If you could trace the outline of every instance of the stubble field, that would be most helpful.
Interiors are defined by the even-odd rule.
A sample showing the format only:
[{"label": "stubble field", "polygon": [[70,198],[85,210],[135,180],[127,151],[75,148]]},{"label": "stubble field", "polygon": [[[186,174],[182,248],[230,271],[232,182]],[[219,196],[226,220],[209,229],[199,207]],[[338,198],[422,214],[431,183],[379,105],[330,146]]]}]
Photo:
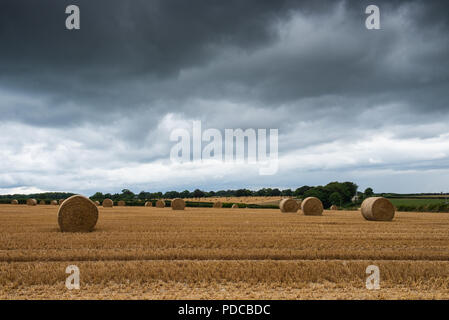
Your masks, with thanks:
[{"label": "stubble field", "polygon": [[[88,299],[359,299],[449,299],[449,213],[397,213],[393,222],[366,222],[358,211],[325,211],[321,217],[282,213],[278,210],[189,208],[184,211],[173,211],[169,208],[128,207],[100,208],[100,217],[95,231],[87,234],[60,233],[57,223],[57,206],[26,206],[0,205],[0,299]],[[81,290],[68,290],[65,286],[67,265],[76,265],[80,268]],[[380,290],[366,290],[366,267],[374,264],[380,268]]]}]

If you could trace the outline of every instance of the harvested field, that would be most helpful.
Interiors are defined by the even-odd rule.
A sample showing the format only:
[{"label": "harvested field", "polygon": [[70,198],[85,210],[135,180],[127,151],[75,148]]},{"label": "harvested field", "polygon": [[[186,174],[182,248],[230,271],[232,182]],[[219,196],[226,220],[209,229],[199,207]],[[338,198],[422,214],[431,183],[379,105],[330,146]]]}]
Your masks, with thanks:
[{"label": "harvested field", "polygon": [[[100,208],[99,220],[93,233],[60,233],[57,221],[57,208],[49,206],[0,205],[0,298],[53,299],[67,298],[172,299],[220,298],[227,299],[356,299],[449,298],[449,213],[411,213],[397,212],[393,222],[365,221],[359,211],[324,211],[322,216],[306,216],[294,213],[286,214],[278,210],[191,208],[178,212],[170,208],[128,207]],[[365,269],[370,263],[380,267],[381,289],[369,291],[365,287]],[[81,289],[68,291],[65,287],[65,268],[73,263],[80,268]]]}]

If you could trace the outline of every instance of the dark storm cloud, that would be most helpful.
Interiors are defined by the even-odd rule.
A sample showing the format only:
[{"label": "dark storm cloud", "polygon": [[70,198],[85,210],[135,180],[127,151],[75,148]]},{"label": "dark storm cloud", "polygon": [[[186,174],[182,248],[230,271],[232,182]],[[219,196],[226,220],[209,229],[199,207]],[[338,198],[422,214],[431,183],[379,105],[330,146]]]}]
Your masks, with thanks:
[{"label": "dark storm cloud", "polygon": [[[151,87],[138,90],[132,86],[133,82],[151,83],[177,77],[180,69],[204,66],[225,47],[237,47],[250,51],[275,40],[276,36],[271,29],[271,21],[285,14],[291,6],[285,1],[87,1],[1,1],[0,8],[0,80],[3,87],[24,92],[29,95],[35,95],[37,99],[44,97],[52,110],[62,107],[69,113],[56,121],[51,116],[46,122],[37,116],[43,112],[37,108],[19,114],[18,120],[31,121],[36,125],[57,125],[75,123],[87,118],[86,113],[127,110],[171,94]],[[77,4],[81,10],[81,30],[69,32],[65,28],[65,7],[69,4]],[[15,106],[4,112],[14,118],[18,112]],[[95,114],[90,118],[96,121]]]},{"label": "dark storm cloud", "polygon": [[[269,22],[278,15],[282,15],[289,7],[285,1],[115,1],[106,0],[86,1],[16,1],[1,1],[0,10],[3,70],[19,74],[34,71],[73,72],[99,80],[114,81],[110,76],[119,75],[125,77],[130,74],[145,74],[150,73],[162,77],[176,74],[181,68],[204,64],[223,46],[236,46],[250,50],[269,41],[273,38]],[[65,28],[65,7],[69,4],[76,4],[81,8],[82,24],[81,30],[69,33]],[[96,70],[106,71],[106,75],[94,74]]]},{"label": "dark storm cloud", "polygon": [[[3,87],[44,98],[49,107],[62,109],[45,120],[38,117],[46,106],[31,108],[18,115],[20,119],[33,121],[35,125],[59,125],[99,119],[106,110],[116,116],[129,110],[149,107],[156,113],[167,111],[155,106],[154,102],[161,99],[172,99],[173,106],[168,106],[169,110],[177,110],[177,102],[193,97],[247,101],[273,106],[305,98],[326,95],[343,95],[358,96],[394,93],[404,89],[420,91],[424,84],[433,91],[445,91],[445,86],[438,88],[437,84],[448,80],[449,66],[447,32],[447,4],[442,1],[426,6],[424,1],[376,1],[388,21],[381,32],[369,32],[364,27],[364,8],[371,2],[365,1],[133,1],[2,1],[0,5],[0,35],[2,46],[0,53],[0,80]],[[262,56],[241,61],[238,54],[232,63],[208,69],[223,53],[234,50],[249,54],[268,48],[280,40],[278,26],[296,14],[307,19],[313,29],[299,34],[297,52],[279,50],[271,56]],[[415,32],[441,38],[440,48],[425,48],[426,43],[404,43],[408,64],[395,70],[394,65],[401,56],[391,57],[398,48],[398,39],[407,38],[412,41]],[[67,31],[65,27],[65,6],[76,3],[81,9],[81,31]],[[421,94],[414,94],[409,100],[421,99],[428,103],[425,110],[445,107],[445,99],[429,99],[426,95],[434,95],[427,90]],[[402,20],[404,14],[414,21],[408,34],[400,35],[393,22]],[[200,69],[199,75],[184,82],[178,78],[182,70]],[[333,21],[332,14],[340,6],[344,8],[343,16],[334,21],[334,30],[324,27]],[[17,116],[17,108],[5,110]],[[405,6],[412,9],[404,13]]]}]

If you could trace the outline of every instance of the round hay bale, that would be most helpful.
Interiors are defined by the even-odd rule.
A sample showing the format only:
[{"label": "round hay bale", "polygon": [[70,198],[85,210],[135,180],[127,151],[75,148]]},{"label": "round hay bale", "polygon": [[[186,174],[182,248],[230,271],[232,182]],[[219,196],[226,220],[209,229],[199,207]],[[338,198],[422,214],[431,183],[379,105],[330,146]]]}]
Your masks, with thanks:
[{"label": "round hay bale", "polygon": [[147,201],[146,203],[145,201],[145,207],[152,207],[152,202],[151,201]]},{"label": "round hay bale", "polygon": [[105,199],[102,204],[104,208],[112,208],[114,204],[112,200],[110,199]]},{"label": "round hay bale", "polygon": [[58,199],[58,204],[61,205],[63,203],[64,199],[60,199],[59,201]]},{"label": "round hay bale", "polygon": [[120,206],[126,206],[126,202],[122,200],[120,201],[118,201],[117,205]]},{"label": "round hay bale", "polygon": [[19,204],[18,200],[15,200],[15,199],[11,201],[11,204],[14,205],[18,205]]},{"label": "round hay bale", "polygon": [[387,199],[382,197],[371,197],[364,200],[361,207],[361,211],[362,215],[366,220],[375,221],[389,221],[393,220],[395,213],[395,208],[391,202]]},{"label": "round hay bale", "polygon": [[176,198],[171,201],[171,206],[172,210],[184,210],[186,205],[185,201],[184,200],[180,198]]},{"label": "round hay bale", "polygon": [[98,206],[100,206],[100,202],[99,201],[95,201],[95,204]]},{"label": "round hay bale", "polygon": [[37,200],[35,199],[27,199],[27,205],[32,206],[36,206],[37,204]]},{"label": "round hay bale", "polygon": [[156,203],[156,207],[159,208],[164,208],[165,206],[165,201],[161,200],[157,200]]},{"label": "round hay bale", "polygon": [[279,209],[280,207],[281,212],[297,212],[297,211],[299,208],[296,200],[289,198],[285,199],[282,199],[279,204]]},{"label": "round hay bale", "polygon": [[213,208],[222,208],[223,204],[221,203],[223,202],[217,201],[213,203]]},{"label": "round hay bale", "polygon": [[231,208],[234,209],[236,209],[240,207],[236,204],[233,204]]},{"label": "round hay bale", "polygon": [[51,205],[58,205],[58,201],[54,200],[52,200],[51,203]]},{"label": "round hay bale", "polygon": [[315,216],[322,215],[323,210],[323,206],[321,201],[318,198],[314,197],[309,197],[305,199],[302,202],[301,208],[305,216],[306,215],[311,215]]},{"label": "round hay bale", "polygon": [[46,205],[46,204],[45,200],[42,200],[38,203],[41,205]]},{"label": "round hay bale", "polygon": [[334,211],[338,210],[338,207],[335,205],[331,205],[330,210]]},{"label": "round hay bale", "polygon": [[89,232],[93,230],[98,220],[98,209],[94,202],[87,198],[80,195],[74,195],[65,200],[59,208],[58,213],[58,223],[62,232]]}]

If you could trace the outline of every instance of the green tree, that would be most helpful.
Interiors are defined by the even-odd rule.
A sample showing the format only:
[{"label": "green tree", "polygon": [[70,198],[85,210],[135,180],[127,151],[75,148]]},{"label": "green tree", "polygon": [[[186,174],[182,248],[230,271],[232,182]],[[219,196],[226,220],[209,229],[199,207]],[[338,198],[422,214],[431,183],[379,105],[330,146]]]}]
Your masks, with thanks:
[{"label": "green tree", "polygon": [[186,190],[185,190],[181,192],[180,195],[182,198],[190,198],[191,196],[190,191]]},{"label": "green tree", "polygon": [[178,198],[180,195],[180,193],[176,191],[168,191],[164,194],[164,198],[172,199],[174,198]]},{"label": "green tree", "polygon": [[303,186],[299,188],[297,188],[294,192],[294,196],[298,197],[303,196],[305,192],[312,188],[313,187],[307,186]]},{"label": "green tree", "polygon": [[364,198],[372,197],[374,194],[373,189],[370,187],[369,187],[365,189],[364,194]]},{"label": "green tree", "polygon": [[345,202],[350,202],[353,196],[356,194],[358,187],[355,183],[349,182],[344,182],[343,184],[345,192],[342,194],[344,203]]},{"label": "green tree", "polygon": [[113,201],[117,201],[121,200],[122,196],[122,194],[120,194],[116,193],[112,195],[111,198]]},{"label": "green tree", "polygon": [[122,193],[118,198],[125,200],[132,200],[135,196],[135,194],[133,192],[128,189],[124,189],[123,188]]},{"label": "green tree", "polygon": [[204,197],[205,193],[202,191],[198,189],[195,189],[193,193],[193,197],[195,198],[199,198]]},{"label": "green tree", "polygon": [[151,198],[158,199],[162,198],[163,195],[162,192],[157,192],[152,194]]},{"label": "green tree", "polygon": [[100,202],[105,199],[105,197],[101,192],[97,192],[92,196],[90,198],[91,200],[96,201],[100,201]]},{"label": "green tree", "polygon": [[329,197],[329,202],[333,205],[341,205],[343,199],[340,193],[336,192],[333,192]]},{"label": "green tree", "polygon": [[138,195],[138,199],[143,200],[148,199],[149,197],[149,193],[144,191],[141,191]]},{"label": "green tree", "polygon": [[235,195],[236,197],[251,196],[252,194],[252,192],[250,190],[246,189],[238,189],[237,191],[236,189]]}]

